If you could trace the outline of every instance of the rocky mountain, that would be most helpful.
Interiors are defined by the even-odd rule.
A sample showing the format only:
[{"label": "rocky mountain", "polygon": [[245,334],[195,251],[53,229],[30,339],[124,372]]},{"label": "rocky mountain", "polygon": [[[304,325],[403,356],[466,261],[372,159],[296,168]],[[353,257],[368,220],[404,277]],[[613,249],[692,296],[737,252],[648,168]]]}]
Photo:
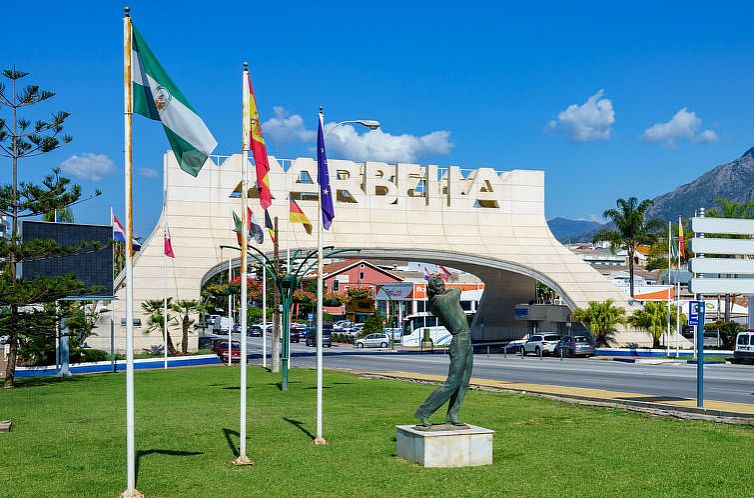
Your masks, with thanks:
[{"label": "rocky mountain", "polygon": [[576,242],[591,241],[591,234],[604,226],[598,222],[587,220],[572,220],[558,217],[547,221],[549,227],[556,239],[563,243]]},{"label": "rocky mountain", "polygon": [[670,192],[655,198],[654,203],[647,212],[648,217],[665,220],[673,219],[680,215],[685,217],[693,215],[695,210],[702,207],[709,208],[716,204],[715,200],[721,197],[730,201],[743,202],[754,200],[754,147],[745,152],[742,156],[730,162],[718,166],[689,183],[681,186]]}]

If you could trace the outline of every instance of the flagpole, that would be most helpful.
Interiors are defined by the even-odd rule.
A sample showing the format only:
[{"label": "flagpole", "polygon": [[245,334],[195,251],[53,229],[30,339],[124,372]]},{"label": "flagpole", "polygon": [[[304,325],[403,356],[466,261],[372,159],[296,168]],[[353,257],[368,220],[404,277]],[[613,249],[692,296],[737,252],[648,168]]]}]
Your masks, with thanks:
[{"label": "flagpole", "polygon": [[125,498],[143,497],[141,493],[136,490],[134,428],[134,356],[133,333],[133,250],[132,181],[132,113],[133,109],[132,96],[132,48],[131,44],[132,30],[130,14],[130,10],[127,6],[124,10],[124,121],[124,169],[126,225],[125,229],[126,311],[126,425],[127,447],[127,489],[121,494]]},{"label": "flagpole", "polygon": [[[679,279],[680,267],[681,249],[680,244],[681,242],[679,237],[679,244],[677,256],[676,277],[676,335],[676,357],[679,357],[679,346],[680,324],[680,284]],[[678,219],[679,223],[679,228],[681,225],[681,219],[680,215]]]},{"label": "flagpole", "polygon": [[[168,346],[167,342],[168,326],[167,292],[167,279],[168,275],[167,268],[167,256],[164,246],[163,249],[163,318],[163,339],[164,369],[167,369],[168,365]],[[167,204],[166,200],[167,196],[167,167],[164,168],[163,179],[163,247],[164,245],[167,234],[166,230],[167,226]]]},{"label": "flagpole", "polygon": [[[328,444],[322,435],[323,429],[322,417],[323,365],[323,343],[322,339],[323,329],[323,226],[322,199],[322,187],[320,183],[318,190],[317,264],[317,319],[316,366],[317,388],[316,417],[316,436],[313,443],[317,445]],[[324,122],[323,111],[323,107],[320,107],[319,115],[320,125]]]},{"label": "flagpole", "polygon": [[666,346],[666,353],[669,358],[670,354],[670,338],[671,322],[670,307],[671,289],[672,285],[670,284],[671,262],[671,255],[672,233],[672,221],[668,221],[668,279],[667,302],[667,323]]},{"label": "flagpole", "polygon": [[[232,325],[233,321],[232,308],[232,295],[229,291],[228,296],[228,319],[229,323],[228,336],[228,366],[232,366]],[[228,264],[228,289],[230,289],[230,283],[232,279],[232,255],[233,254],[229,253]]]},{"label": "flagpole", "polygon": [[233,462],[237,465],[248,465],[253,464],[246,454],[247,410],[247,327],[248,286],[247,265],[248,237],[249,233],[248,227],[250,222],[248,214],[248,189],[247,185],[249,165],[248,155],[250,143],[250,129],[246,132],[250,122],[248,106],[249,91],[248,84],[248,63],[244,62],[242,76],[242,100],[243,104],[242,121],[242,138],[241,195],[242,226],[241,245],[241,255],[240,259],[241,267],[240,316],[241,328],[240,367],[240,402],[239,455]]},{"label": "flagpole", "polygon": [[262,265],[263,278],[262,279],[262,305],[263,309],[262,320],[262,347],[263,363],[262,365],[265,369],[267,366],[267,361],[266,338],[266,327],[267,323],[266,316],[267,309],[266,290],[266,266]]},{"label": "flagpole", "polygon": [[[291,275],[291,269],[292,265],[290,253],[290,215],[286,227],[286,252],[287,270],[287,274]],[[287,367],[290,368],[291,364],[291,348],[289,342],[288,349],[288,362]],[[291,313],[289,311],[289,323],[292,319]],[[290,192],[288,195],[290,205]],[[290,324],[289,329],[290,331]]]}]

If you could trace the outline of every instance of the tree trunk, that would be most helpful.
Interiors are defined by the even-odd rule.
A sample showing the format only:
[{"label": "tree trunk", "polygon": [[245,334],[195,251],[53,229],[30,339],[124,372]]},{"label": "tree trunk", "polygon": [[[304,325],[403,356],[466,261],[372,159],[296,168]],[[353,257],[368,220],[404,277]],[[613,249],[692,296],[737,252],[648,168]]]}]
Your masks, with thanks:
[{"label": "tree trunk", "polygon": [[630,244],[627,248],[627,252],[629,260],[629,273],[630,295],[633,299],[634,295],[634,249]]},{"label": "tree trunk", "polygon": [[167,338],[168,351],[170,355],[175,355],[177,351],[174,346],[171,335],[168,327]]},{"label": "tree trunk", "polygon": [[189,321],[189,316],[185,314],[182,326],[183,331],[182,340],[182,352],[187,355],[188,349],[188,343]]},{"label": "tree trunk", "polygon": [[[14,386],[15,371],[17,358],[18,346],[18,336],[15,331],[11,330],[8,335],[9,345],[9,354],[6,367],[4,383],[4,388],[13,388]],[[11,305],[11,315],[13,318],[13,323],[18,323],[18,307],[15,305]]]}]

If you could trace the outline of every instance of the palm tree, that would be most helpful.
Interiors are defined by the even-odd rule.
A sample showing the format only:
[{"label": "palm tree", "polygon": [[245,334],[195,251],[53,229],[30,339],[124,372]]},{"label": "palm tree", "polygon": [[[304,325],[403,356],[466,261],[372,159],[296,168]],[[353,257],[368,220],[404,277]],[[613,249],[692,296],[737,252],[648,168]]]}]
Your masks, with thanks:
[{"label": "palm tree", "polygon": [[[645,303],[643,309],[636,309],[628,319],[628,323],[638,328],[644,329],[651,337],[653,341],[653,348],[657,348],[661,347],[660,341],[664,332],[667,330],[668,318],[669,312],[671,320],[675,317],[676,310],[668,306],[666,302],[650,301]],[[681,314],[681,319],[684,324],[686,320],[685,315]]]},{"label": "palm tree", "polygon": [[191,314],[197,312],[200,305],[199,301],[195,300],[178,300],[177,302],[171,305],[171,309],[179,314],[179,319],[182,330],[182,344],[181,342],[182,353],[186,354],[188,351],[188,337],[189,329],[197,323],[191,316]]},{"label": "palm tree", "polygon": [[603,302],[589,301],[587,308],[578,308],[572,312],[574,319],[582,323],[589,329],[591,334],[594,338],[597,346],[610,346],[613,340],[613,336],[617,331],[618,325],[625,323],[625,309],[618,306],[614,306],[612,298]]},{"label": "palm tree", "polygon": [[[141,304],[142,310],[148,315],[147,324],[147,332],[158,331],[163,334],[165,334],[164,327],[165,322],[163,313],[164,301],[158,299],[156,300],[147,300]],[[168,352],[173,356],[176,352],[168,327],[167,334],[167,342]],[[168,323],[174,322],[175,318],[168,313],[167,320]],[[170,309],[172,305],[172,297],[167,298],[168,309]]]},{"label": "palm tree", "polygon": [[635,196],[628,199],[618,199],[616,202],[618,209],[609,209],[602,213],[604,217],[611,220],[616,225],[616,230],[602,229],[594,235],[593,241],[609,241],[613,251],[618,247],[626,246],[629,261],[630,295],[634,297],[634,255],[638,245],[654,243],[658,239],[657,231],[663,228],[664,224],[659,220],[645,220],[645,213],[652,204],[651,200],[643,200],[640,204]]},{"label": "palm tree", "polygon": [[[754,218],[754,201],[749,201],[742,203],[735,201],[729,201],[723,198],[717,198],[715,202],[719,205],[708,209],[706,215],[713,218],[740,218],[749,219]],[[730,321],[730,316],[731,308],[736,296],[735,294],[726,294],[725,299],[724,322]],[[716,237],[723,238],[742,238],[746,239],[751,237],[745,235],[716,235]]]}]

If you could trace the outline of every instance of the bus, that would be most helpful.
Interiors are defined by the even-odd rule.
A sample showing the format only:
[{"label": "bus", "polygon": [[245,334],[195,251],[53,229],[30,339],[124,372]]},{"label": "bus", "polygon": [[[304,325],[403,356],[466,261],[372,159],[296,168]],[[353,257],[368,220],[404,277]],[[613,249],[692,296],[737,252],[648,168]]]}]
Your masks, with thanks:
[{"label": "bus", "polygon": [[[401,346],[420,346],[424,334],[424,330],[429,330],[429,336],[432,340],[434,346],[445,346],[450,344],[452,339],[452,335],[444,326],[440,325],[438,318],[430,312],[418,312],[420,313],[410,315],[404,318],[403,323],[401,341]],[[467,316],[472,312],[466,312]]]}]

